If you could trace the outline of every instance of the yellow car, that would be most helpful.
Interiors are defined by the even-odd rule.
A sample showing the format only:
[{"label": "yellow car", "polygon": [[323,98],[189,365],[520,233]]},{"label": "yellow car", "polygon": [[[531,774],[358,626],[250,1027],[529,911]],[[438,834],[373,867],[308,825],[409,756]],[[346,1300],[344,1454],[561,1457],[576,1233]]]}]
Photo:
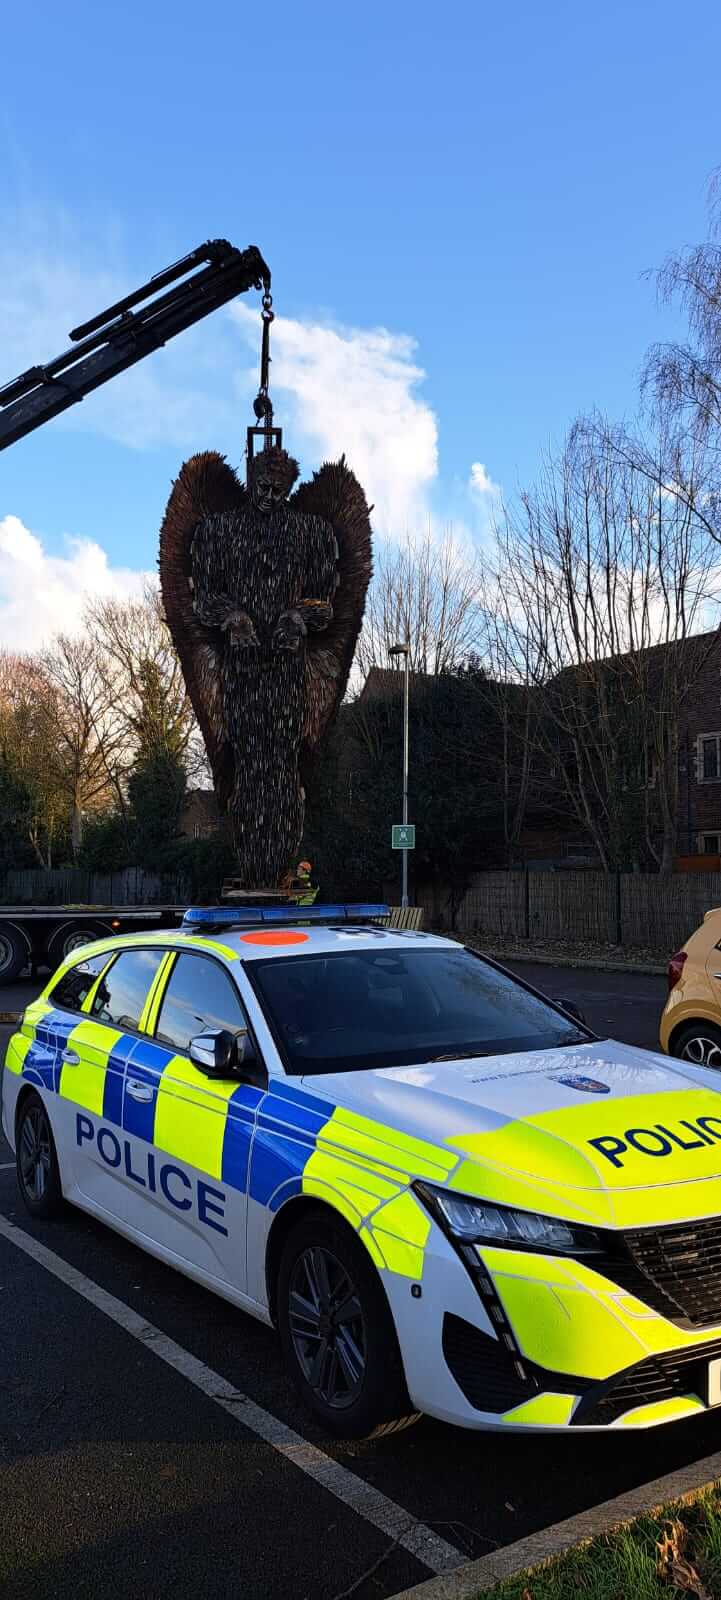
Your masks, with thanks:
[{"label": "yellow car", "polygon": [[721,1069],[721,907],[707,911],[702,924],[692,935],[681,950],[671,957],[668,969],[669,995],[660,1021],[660,1044],[665,1053],[714,1069]]}]

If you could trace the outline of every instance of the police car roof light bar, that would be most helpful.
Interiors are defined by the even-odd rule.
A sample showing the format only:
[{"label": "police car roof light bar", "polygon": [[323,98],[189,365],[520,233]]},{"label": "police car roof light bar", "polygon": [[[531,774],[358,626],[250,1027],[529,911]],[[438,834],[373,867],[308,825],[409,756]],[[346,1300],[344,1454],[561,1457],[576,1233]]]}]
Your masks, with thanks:
[{"label": "police car roof light bar", "polygon": [[336,905],[323,905],[232,908],[226,905],[218,907],[190,907],[185,913],[181,926],[186,928],[219,927],[237,927],[267,925],[288,925],[312,922],[318,924],[356,923],[376,920],[390,915],[390,907],[384,904],[363,904],[351,905],[340,904]]}]

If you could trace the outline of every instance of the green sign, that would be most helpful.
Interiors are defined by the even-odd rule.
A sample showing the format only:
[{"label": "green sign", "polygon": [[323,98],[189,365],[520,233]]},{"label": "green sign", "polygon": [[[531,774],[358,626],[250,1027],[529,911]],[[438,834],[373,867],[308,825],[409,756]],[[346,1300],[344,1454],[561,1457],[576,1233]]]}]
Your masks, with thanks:
[{"label": "green sign", "polygon": [[415,848],[415,825],[411,824],[401,824],[392,826],[392,848],[398,850]]}]

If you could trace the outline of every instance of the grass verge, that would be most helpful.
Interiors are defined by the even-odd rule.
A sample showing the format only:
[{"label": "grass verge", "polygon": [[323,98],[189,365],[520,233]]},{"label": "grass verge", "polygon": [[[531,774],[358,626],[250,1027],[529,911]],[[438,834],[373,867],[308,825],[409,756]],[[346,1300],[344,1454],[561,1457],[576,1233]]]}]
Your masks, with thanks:
[{"label": "grass verge", "polygon": [[485,1590],[480,1600],[682,1600],[721,1600],[721,1484],[716,1484],[695,1497],[671,1504],[571,1551],[548,1564]]}]

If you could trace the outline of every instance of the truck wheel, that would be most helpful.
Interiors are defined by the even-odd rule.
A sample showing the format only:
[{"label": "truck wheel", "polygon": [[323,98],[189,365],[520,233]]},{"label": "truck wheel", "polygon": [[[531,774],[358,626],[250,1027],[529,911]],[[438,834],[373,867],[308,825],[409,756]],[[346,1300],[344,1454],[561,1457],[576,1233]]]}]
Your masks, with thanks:
[{"label": "truck wheel", "polygon": [[58,966],[76,950],[102,937],[106,937],[109,930],[100,926],[72,924],[64,926],[54,933],[48,944],[47,959],[49,966],[53,969]]},{"label": "truck wheel", "polygon": [[366,1250],[344,1224],[321,1210],[301,1220],[290,1232],[284,1246],[279,1268],[277,1300],[279,1331],[285,1358],[300,1396],[327,1433],[342,1438],[356,1438],[393,1431],[413,1419],[394,1324],[380,1278]]},{"label": "truck wheel", "polygon": [[15,928],[8,924],[1,924],[0,929],[0,985],[9,983],[16,979],[28,964],[30,957],[29,949],[21,935]]},{"label": "truck wheel", "polygon": [[28,1094],[21,1107],[16,1126],[16,1166],[19,1189],[26,1208],[34,1218],[48,1219],[56,1215],[62,1207],[62,1189],[55,1145],[46,1108],[38,1094]]}]

